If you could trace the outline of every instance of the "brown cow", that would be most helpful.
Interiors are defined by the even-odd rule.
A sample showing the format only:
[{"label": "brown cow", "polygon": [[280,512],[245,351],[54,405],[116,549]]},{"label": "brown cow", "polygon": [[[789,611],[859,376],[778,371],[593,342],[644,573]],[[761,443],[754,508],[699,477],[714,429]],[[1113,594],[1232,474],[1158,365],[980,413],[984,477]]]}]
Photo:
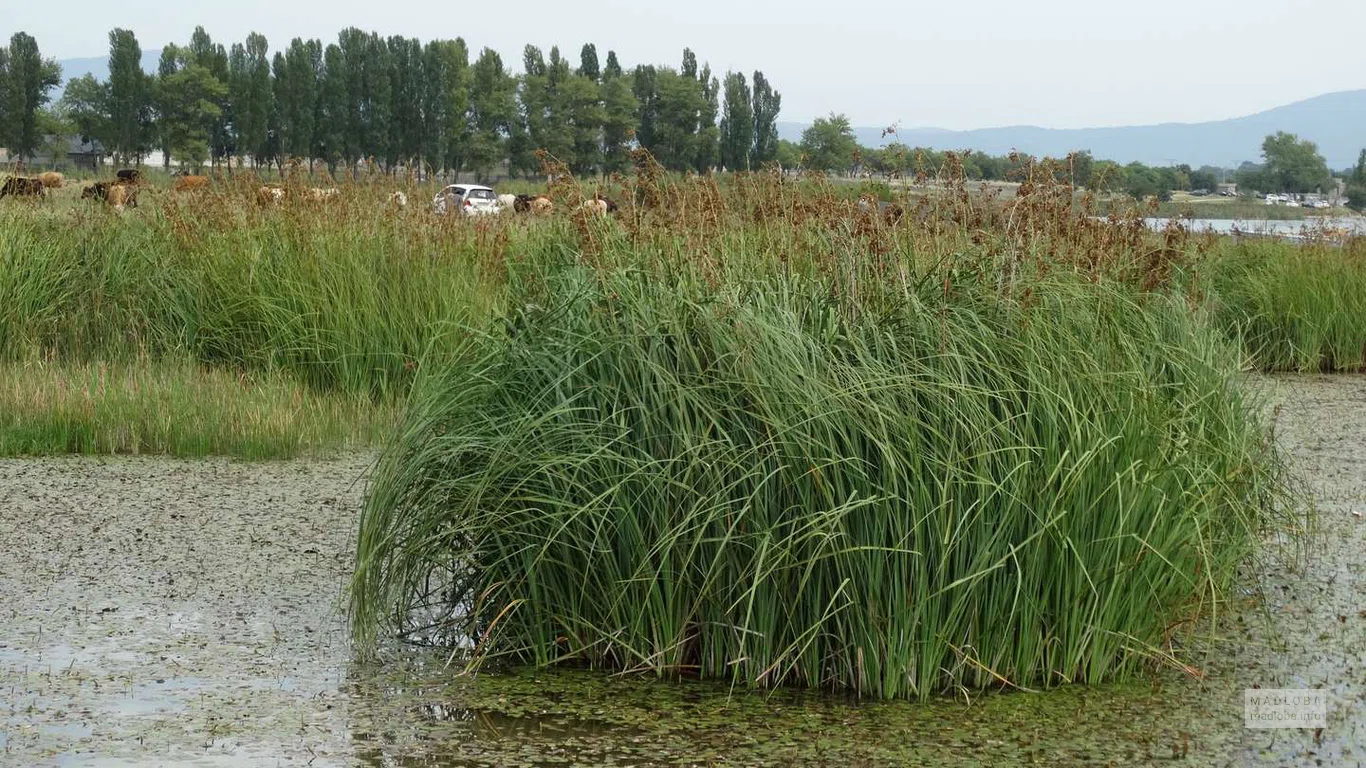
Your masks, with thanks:
[{"label": "brown cow", "polygon": [[115,184],[108,188],[106,200],[117,210],[121,210],[127,205],[130,207],[136,207],[136,200],[135,191],[130,185],[124,184]]},{"label": "brown cow", "polygon": [[553,212],[554,208],[554,204],[549,198],[542,196],[538,196],[531,201],[530,208],[531,212],[535,215],[547,215]]},{"label": "brown cow", "polygon": [[118,181],[126,183],[139,183],[142,179],[142,172],[138,169],[119,169],[116,174]]},{"label": "brown cow", "polygon": [[80,197],[83,199],[92,199],[107,200],[108,190],[111,186],[115,186],[117,182],[104,181],[96,182],[83,188]]},{"label": "brown cow", "polygon": [[10,195],[18,197],[30,196],[43,197],[47,194],[42,180],[37,178],[12,177],[5,180],[3,186],[0,186],[0,198]]},{"label": "brown cow", "polygon": [[106,201],[117,208],[128,207],[137,207],[138,188],[133,185],[115,180],[96,182],[84,188],[81,194],[81,199],[93,199]]},{"label": "brown cow", "polygon": [[60,172],[51,171],[42,173],[39,177],[47,189],[57,189],[62,187],[64,183],[64,176]]},{"label": "brown cow", "polygon": [[193,191],[207,188],[209,184],[209,177],[200,175],[181,175],[176,178],[173,185],[174,191]]}]

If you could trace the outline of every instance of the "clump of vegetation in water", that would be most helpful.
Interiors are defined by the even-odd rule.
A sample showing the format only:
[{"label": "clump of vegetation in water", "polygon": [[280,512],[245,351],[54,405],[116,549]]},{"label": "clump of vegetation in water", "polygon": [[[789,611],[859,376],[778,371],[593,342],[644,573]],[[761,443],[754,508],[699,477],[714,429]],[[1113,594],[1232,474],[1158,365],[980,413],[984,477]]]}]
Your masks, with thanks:
[{"label": "clump of vegetation in water", "polygon": [[1246,243],[1219,249],[1201,265],[1200,273],[1218,323],[1239,342],[1256,368],[1269,371],[1321,372],[1366,371],[1366,244],[1358,237],[1341,246],[1316,245],[1296,247],[1275,243]]},{"label": "clump of vegetation in water", "polygon": [[[496,658],[725,679],[752,686],[796,685],[849,689],[877,697],[920,697],[945,689],[1046,686],[1121,678],[1168,650],[1172,631],[1216,604],[1275,512],[1281,468],[1235,378],[1237,354],[1180,299],[1112,278],[1081,279],[1037,240],[1011,276],[964,260],[951,265],[909,255],[891,265],[855,252],[774,261],[756,236],[696,260],[601,239],[589,257],[539,259],[514,274],[508,304],[518,309],[466,343],[455,364],[425,368],[399,433],[376,471],[361,523],[352,605],[356,634],[368,642],[383,628],[475,644],[473,664]],[[1114,270],[1147,284],[1153,262]]]}]

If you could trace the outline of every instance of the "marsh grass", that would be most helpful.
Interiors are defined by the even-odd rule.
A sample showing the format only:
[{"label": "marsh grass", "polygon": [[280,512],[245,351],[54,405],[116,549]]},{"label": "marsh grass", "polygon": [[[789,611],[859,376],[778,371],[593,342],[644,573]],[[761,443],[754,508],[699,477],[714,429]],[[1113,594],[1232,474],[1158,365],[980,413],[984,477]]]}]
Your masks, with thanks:
[{"label": "marsh grass", "polygon": [[189,363],[137,361],[117,364],[17,363],[0,364],[0,455],[123,454],[162,454],[180,456],[230,455],[250,459],[285,458],[369,447],[391,429],[397,417],[396,410],[353,395],[318,393],[285,376],[265,374],[232,374]]},{"label": "marsh grass", "polygon": [[[1217,240],[1146,229],[1137,210],[1095,221],[1053,168],[1024,175],[1012,196],[970,191],[949,153],[929,196],[893,193],[895,217],[822,179],[765,172],[724,178],[668,175],[641,152],[634,175],[578,185],[547,161],[556,216],[436,217],[425,208],[433,190],[410,187],[410,209],[387,207],[387,185],[343,182],[340,197],[320,205],[292,192],[280,205],[257,205],[251,178],[221,179],[201,195],[152,190],[138,208],[118,212],[80,202],[0,209],[0,350],[15,407],[5,446],[262,454],[365,441],[402,406],[362,514],[351,609],[361,646],[388,631],[475,645],[472,665],[493,659],[723,678],[745,685],[843,688],[878,697],[921,697],[940,690],[1045,686],[1126,677],[1153,659],[1179,657],[1171,636],[1214,612],[1265,527],[1286,524],[1282,465],[1238,376],[1242,358],[1219,328],[1248,328],[1208,316],[1276,317],[1263,301],[1214,301],[1261,272],[1224,268],[1218,281],[1201,272]],[[622,204],[612,218],[588,216],[577,204],[599,190]]]},{"label": "marsh grass", "polygon": [[261,211],[225,190],[212,196],[172,197],[118,214],[94,205],[55,214],[33,215],[15,208],[0,210],[0,356],[7,360],[56,359],[78,362],[188,357],[204,364],[237,371],[280,371],[320,390],[337,390],[385,400],[403,396],[416,363],[445,329],[487,314],[499,295],[496,286],[482,284],[484,260],[500,258],[504,247],[489,230],[423,221],[366,200],[348,199],[329,209],[299,205]]},{"label": "marsh grass", "polygon": [[1266,371],[1323,372],[1366,372],[1366,243],[1356,240],[1341,246],[1323,245],[1299,247],[1267,242],[1227,244],[1204,263],[1200,272],[1219,324],[1242,345],[1251,366]]},{"label": "marsh grass", "polygon": [[715,284],[709,274],[638,264],[634,270],[552,266],[519,279],[515,315],[463,349],[462,364],[428,370],[374,479],[361,522],[352,608],[357,636],[368,642],[384,629],[476,643],[473,665],[495,658],[720,678],[758,687],[788,684],[847,689],[877,697],[922,697],[942,690],[1046,686],[1121,678],[1169,651],[1173,631],[1214,608],[1265,526],[1275,524],[1281,465],[1233,377],[1237,355],[1178,299],[1063,275],[1032,281],[1027,301],[1003,300],[994,280],[967,277],[946,292],[939,279],[885,280],[848,295],[835,283],[792,275]]}]

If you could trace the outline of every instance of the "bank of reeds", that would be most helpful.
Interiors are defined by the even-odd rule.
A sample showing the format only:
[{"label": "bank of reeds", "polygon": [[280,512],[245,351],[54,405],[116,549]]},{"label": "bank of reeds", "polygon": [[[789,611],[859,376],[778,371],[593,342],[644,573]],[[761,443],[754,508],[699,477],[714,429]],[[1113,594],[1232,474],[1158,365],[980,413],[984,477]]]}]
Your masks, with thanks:
[{"label": "bank of reeds", "polygon": [[487,262],[502,260],[510,233],[423,218],[420,210],[401,212],[384,208],[382,196],[342,198],[325,206],[296,203],[269,208],[253,205],[250,188],[244,182],[199,196],[144,193],[140,207],[115,214],[100,203],[46,211],[10,207],[0,210],[0,360],[55,360],[81,363],[170,358],[236,371],[279,371],[315,389],[361,394],[379,400],[403,396],[418,360],[449,327],[486,315],[499,296],[496,286],[483,285]]},{"label": "bank of reeds", "polygon": [[1263,371],[1324,372],[1366,372],[1366,243],[1358,240],[1340,244],[1290,245],[1272,242],[1246,242],[1224,245],[1203,262],[1198,273],[1220,326],[1241,344],[1251,365]]},{"label": "bank of reeds", "polygon": [[338,450],[367,448],[385,437],[397,421],[394,406],[350,394],[320,393],[281,373],[234,373],[184,362],[146,360],[114,363],[46,363],[38,361],[0,365],[0,456],[84,454],[154,454],[186,457],[228,455],[249,459],[268,459],[333,453]]},{"label": "bank of reeds", "polygon": [[474,664],[493,658],[722,678],[753,686],[791,684],[848,689],[879,697],[912,697],[955,688],[1028,687],[1114,679],[1167,651],[1172,632],[1216,604],[1275,512],[1281,467],[1237,381],[1235,352],[1178,298],[1061,272],[1032,279],[1021,295],[1004,294],[995,276],[943,269],[864,280],[856,293],[834,280],[789,274],[719,283],[711,272],[658,264],[600,269],[560,263],[520,276],[512,316],[465,346],[460,365],[428,369],[371,486],[361,525],[352,606],[356,632],[365,641],[388,629],[475,643]]}]

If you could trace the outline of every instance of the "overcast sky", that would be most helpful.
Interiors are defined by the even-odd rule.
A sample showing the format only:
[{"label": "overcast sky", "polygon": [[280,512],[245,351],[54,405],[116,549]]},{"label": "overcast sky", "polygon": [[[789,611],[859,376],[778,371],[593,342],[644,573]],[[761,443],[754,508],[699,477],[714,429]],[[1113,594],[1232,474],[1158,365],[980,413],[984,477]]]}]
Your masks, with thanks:
[{"label": "overcast sky", "polygon": [[517,73],[524,44],[557,45],[575,63],[582,43],[595,42],[602,57],[614,48],[625,67],[645,62],[677,65],[685,45],[716,72],[762,70],[783,96],[781,120],[806,121],[833,111],[846,113],[855,125],[966,129],[1021,124],[1080,127],[1208,120],[1239,116],[1327,92],[1366,87],[1366,46],[1358,41],[1366,23],[1366,0],[1150,0],[1141,3],[1087,0],[954,0],[947,2],[841,2],[837,0],[596,0],[446,0],[442,2],[311,0],[226,0],[212,3],[189,0],[64,0],[58,3],[0,0],[0,35],[22,30],[35,36],[45,56],[73,58],[105,55],[108,30],[118,25],[133,29],[144,49],[185,42],[199,23],[219,42],[241,41],[250,30],[263,33],[276,50],[298,35],[332,41],[345,26],[424,39],[463,37],[473,52],[492,46]]}]

